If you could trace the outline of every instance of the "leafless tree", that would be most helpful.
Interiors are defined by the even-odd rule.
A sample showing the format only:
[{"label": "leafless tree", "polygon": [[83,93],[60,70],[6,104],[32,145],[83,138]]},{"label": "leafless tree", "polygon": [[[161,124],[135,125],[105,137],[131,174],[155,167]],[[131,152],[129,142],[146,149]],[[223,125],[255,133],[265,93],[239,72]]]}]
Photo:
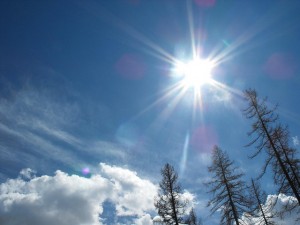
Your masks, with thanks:
[{"label": "leafless tree", "polygon": [[288,142],[289,137],[287,129],[282,127],[278,122],[278,115],[275,113],[276,107],[271,109],[267,106],[266,101],[268,99],[259,100],[255,90],[250,89],[245,91],[245,96],[248,106],[244,112],[247,118],[253,119],[252,129],[249,133],[249,137],[255,135],[254,139],[247,145],[250,146],[256,143],[256,152],[249,158],[253,158],[260,154],[264,150],[266,150],[267,155],[261,175],[263,175],[270,164],[272,165],[273,176],[275,184],[279,185],[279,191],[293,193],[297,200],[300,206],[300,196],[299,173],[299,159],[296,159],[296,150],[289,147]]},{"label": "leafless tree", "polygon": [[189,213],[187,220],[186,220],[185,224],[190,225],[201,225],[202,223],[200,219],[197,219],[197,217],[195,213],[193,208],[192,208]]},{"label": "leafless tree", "polygon": [[164,222],[168,225],[174,225],[172,224],[178,225],[183,222],[183,218],[188,201],[182,198],[182,190],[180,185],[178,182],[178,176],[174,169],[171,165],[167,163],[161,170],[162,179],[160,183],[160,192],[157,199],[155,201],[155,206],[158,210],[158,214],[162,217]]},{"label": "leafless tree", "polygon": [[251,197],[253,196],[250,208],[250,212],[248,213],[252,216],[261,218],[257,222],[258,225],[264,225],[262,224],[269,225],[275,225],[274,221],[269,220],[275,216],[271,214],[271,213],[273,206],[274,205],[267,205],[263,207],[263,204],[266,200],[266,193],[262,191],[260,185],[252,179],[251,180],[251,184],[249,187],[249,193]]},{"label": "leafless tree", "polygon": [[[274,130],[272,137],[274,140],[275,146],[277,147],[279,152],[282,157],[282,161],[292,181],[299,193],[300,189],[300,159],[296,159],[297,151],[295,148],[290,148],[288,143],[289,137],[289,133],[287,127],[282,127],[281,125],[277,125]],[[293,194],[293,190],[289,184],[288,180],[285,175],[282,171],[278,162],[279,161],[275,161],[272,165],[274,173],[274,180],[275,184],[279,186],[278,191],[284,193],[291,195]]]},{"label": "leafless tree", "polygon": [[208,206],[212,207],[211,210],[212,214],[217,211],[221,211],[221,224],[228,225],[234,224],[238,225],[242,224],[239,218],[243,212],[247,210],[247,206],[249,205],[249,200],[244,194],[246,189],[246,185],[241,179],[243,174],[237,172],[237,167],[233,166],[234,162],[230,160],[228,155],[217,146],[215,146],[213,150],[212,157],[212,165],[208,167],[209,172],[213,175],[212,179],[205,184],[210,188],[209,193],[213,194],[213,198],[208,202]]}]

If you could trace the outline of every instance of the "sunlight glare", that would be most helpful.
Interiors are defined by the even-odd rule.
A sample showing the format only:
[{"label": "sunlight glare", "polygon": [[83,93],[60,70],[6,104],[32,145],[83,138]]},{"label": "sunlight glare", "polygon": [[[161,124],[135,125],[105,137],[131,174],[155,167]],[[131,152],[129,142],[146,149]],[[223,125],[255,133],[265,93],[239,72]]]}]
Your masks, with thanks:
[{"label": "sunlight glare", "polygon": [[205,84],[210,83],[211,79],[211,74],[213,67],[213,63],[208,60],[199,59],[195,59],[187,63],[180,63],[177,67],[178,72],[180,72],[183,76],[183,78],[182,83],[185,88],[198,88],[204,85]]}]

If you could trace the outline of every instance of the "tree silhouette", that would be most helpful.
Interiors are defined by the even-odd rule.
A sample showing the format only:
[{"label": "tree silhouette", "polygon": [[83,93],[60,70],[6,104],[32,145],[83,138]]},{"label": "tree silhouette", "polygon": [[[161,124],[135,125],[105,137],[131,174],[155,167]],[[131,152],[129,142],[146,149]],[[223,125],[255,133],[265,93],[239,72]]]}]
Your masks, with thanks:
[{"label": "tree silhouette", "polygon": [[[282,156],[282,160],[283,164],[287,171],[292,181],[299,193],[300,187],[300,160],[296,158],[297,150],[293,148],[290,148],[288,143],[289,137],[289,133],[287,127],[282,127],[281,125],[277,125],[274,131],[272,136],[274,140],[275,145],[279,150],[280,155]],[[283,172],[280,167],[278,161],[273,162],[274,180],[275,184],[280,186],[279,187],[278,191],[291,195],[293,194],[293,190],[289,184],[288,180]]]},{"label": "tree silhouette", "polygon": [[160,183],[160,192],[157,199],[155,201],[154,205],[158,210],[158,214],[162,217],[164,222],[168,225],[176,224],[177,225],[183,221],[183,218],[188,201],[181,198],[182,191],[180,185],[178,182],[178,176],[174,169],[171,165],[167,163],[161,170],[162,179]]},{"label": "tree silhouette", "polygon": [[217,146],[215,146],[213,150],[212,157],[212,165],[208,167],[209,172],[213,175],[213,179],[205,184],[210,188],[209,193],[213,194],[213,198],[208,202],[208,206],[212,207],[211,210],[212,214],[217,211],[221,211],[221,224],[225,224],[228,225],[233,224],[240,225],[239,217],[247,208],[249,204],[249,200],[244,196],[244,192],[246,188],[245,183],[240,179],[244,174],[235,172],[237,168],[233,166],[233,162],[229,159],[228,155]]},{"label": "tree silhouette", "polygon": [[265,192],[262,191],[260,185],[252,179],[251,180],[251,184],[249,188],[249,193],[251,197],[253,196],[250,208],[251,208],[250,215],[262,218],[255,222],[259,225],[264,225],[262,224],[269,225],[273,225],[276,224],[269,219],[275,217],[269,213],[271,212],[273,206],[267,206],[263,207],[263,201],[264,203],[266,199],[266,195]]},{"label": "tree silhouette", "polygon": [[202,224],[200,219],[198,220],[193,208],[192,208],[189,213],[187,220],[186,220],[185,224],[190,225],[200,225]]},{"label": "tree silhouette", "polygon": [[245,96],[248,106],[244,112],[247,118],[253,119],[252,129],[249,133],[249,136],[256,135],[254,139],[247,145],[250,146],[257,143],[256,152],[249,158],[253,158],[258,155],[265,149],[267,154],[267,158],[262,171],[261,176],[264,174],[269,164],[271,163],[273,172],[273,176],[275,184],[279,185],[279,191],[290,192],[295,196],[298,201],[299,206],[300,204],[300,196],[299,173],[299,160],[294,157],[296,157],[295,150],[288,146],[288,133],[287,128],[283,128],[278,122],[278,116],[275,112],[275,108],[271,109],[267,108],[266,99],[260,100],[257,98],[257,94],[255,90],[250,89],[245,91]]}]

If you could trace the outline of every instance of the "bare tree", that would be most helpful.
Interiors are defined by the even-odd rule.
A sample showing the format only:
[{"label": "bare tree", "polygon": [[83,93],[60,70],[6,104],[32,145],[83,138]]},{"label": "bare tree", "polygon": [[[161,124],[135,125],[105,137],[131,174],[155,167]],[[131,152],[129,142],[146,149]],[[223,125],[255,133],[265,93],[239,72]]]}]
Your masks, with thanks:
[{"label": "bare tree", "polygon": [[[288,143],[289,137],[289,133],[287,127],[282,127],[281,125],[277,125],[273,133],[272,137],[274,140],[275,145],[278,149],[279,152],[282,157],[282,161],[291,179],[297,190],[300,190],[300,159],[296,159],[297,152],[295,148],[290,148]],[[274,181],[276,185],[280,185],[278,191],[284,193],[291,195],[293,191],[285,175],[282,171],[279,164],[276,160],[273,164],[274,177]]]},{"label": "bare tree", "polygon": [[243,175],[242,173],[234,172],[238,169],[233,164],[234,162],[230,160],[228,155],[217,146],[215,146],[213,150],[212,157],[212,165],[208,167],[209,172],[213,175],[212,180],[205,184],[210,188],[209,193],[213,194],[213,198],[208,202],[208,206],[212,207],[211,210],[212,214],[217,211],[221,211],[221,224],[228,225],[234,224],[239,225],[241,224],[239,218],[242,213],[246,211],[249,201],[244,195],[246,187],[245,183],[241,179]]},{"label": "bare tree", "polygon": [[292,149],[288,146],[288,138],[289,138],[287,129],[278,124],[278,116],[275,112],[275,108],[271,109],[267,108],[266,99],[260,100],[257,98],[257,94],[255,90],[250,89],[245,91],[245,96],[248,106],[244,112],[247,118],[253,119],[252,129],[249,133],[249,136],[256,135],[254,139],[247,145],[250,146],[256,143],[256,152],[249,158],[253,158],[260,154],[264,150],[266,150],[267,156],[261,175],[263,175],[270,164],[272,165],[273,175],[275,184],[279,185],[279,191],[291,191],[298,201],[299,206],[300,205],[299,170],[299,160],[295,158],[296,156],[296,150]]},{"label": "bare tree", "polygon": [[180,184],[178,182],[178,176],[174,169],[171,165],[167,163],[161,170],[162,180],[160,183],[160,192],[157,199],[155,201],[155,206],[158,210],[158,214],[162,217],[164,222],[168,225],[174,225],[172,224],[178,225],[182,222],[186,207],[188,203],[187,200],[182,199],[182,192]]},{"label": "bare tree", "polygon": [[187,220],[186,220],[185,224],[190,225],[200,225],[202,224],[201,219],[198,220],[193,208],[192,208],[189,213]]},{"label": "bare tree", "polygon": [[251,180],[251,184],[249,188],[250,192],[250,196],[253,196],[252,201],[253,201],[251,207],[250,205],[251,210],[249,213],[251,216],[260,217],[261,219],[257,221],[257,224],[260,225],[264,224],[267,225],[275,225],[275,223],[270,220],[270,219],[274,217],[274,215],[270,215],[273,205],[263,207],[263,201],[264,203],[266,199],[266,195],[265,192],[262,191],[260,185],[252,179]]}]

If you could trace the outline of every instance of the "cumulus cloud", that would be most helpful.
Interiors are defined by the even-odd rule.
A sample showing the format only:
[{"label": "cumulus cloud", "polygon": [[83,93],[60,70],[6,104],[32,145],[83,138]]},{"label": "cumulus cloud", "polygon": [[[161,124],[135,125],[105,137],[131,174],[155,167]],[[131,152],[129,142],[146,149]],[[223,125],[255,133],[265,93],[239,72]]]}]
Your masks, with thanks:
[{"label": "cumulus cloud", "polygon": [[29,169],[23,170],[21,174],[29,180],[22,179],[21,176],[15,179],[8,180],[4,183],[0,184],[0,224],[5,225],[19,224],[28,225],[37,225],[41,224],[46,225],[67,225],[71,224],[76,225],[101,225],[105,220],[101,216],[103,212],[103,202],[109,201],[115,204],[117,216],[129,216],[128,220],[137,224],[151,224],[151,218],[150,213],[154,211],[153,200],[158,187],[148,180],[140,178],[135,172],[115,166],[110,166],[103,163],[100,166],[100,173],[93,175],[89,178],[74,175],[70,175],[61,171],[57,171],[54,176],[43,175],[39,177],[29,176],[33,172]]},{"label": "cumulus cloud", "polygon": [[101,165],[102,171],[106,177],[110,178],[111,183],[113,183],[115,190],[113,194],[112,199],[116,204],[117,215],[123,216],[134,215],[138,215],[140,216],[144,214],[144,211],[154,210],[153,199],[157,192],[157,188],[154,184],[147,180],[142,179],[138,177],[136,173],[129,170],[114,166],[110,166],[103,163]]},{"label": "cumulus cloud", "polygon": [[33,170],[29,168],[24,168],[26,169],[22,169],[20,172],[20,176],[26,179],[31,179],[35,177],[36,171]]},{"label": "cumulus cloud", "polygon": [[[298,203],[296,198],[291,196],[287,196],[283,194],[278,194],[280,195],[268,195],[268,196],[265,203],[262,207],[266,215],[267,216],[271,218],[269,220],[275,224],[286,225],[298,225],[299,223],[299,207],[297,207]],[[262,215],[258,213],[258,215],[254,216],[249,215],[248,213],[244,213],[241,219],[245,225],[258,225],[262,223],[263,219],[262,220]],[[289,208],[289,210],[286,209]]]},{"label": "cumulus cloud", "polygon": [[152,219],[150,215],[148,214],[146,214],[141,217],[137,219],[136,219],[134,224],[137,225],[153,225]]}]

